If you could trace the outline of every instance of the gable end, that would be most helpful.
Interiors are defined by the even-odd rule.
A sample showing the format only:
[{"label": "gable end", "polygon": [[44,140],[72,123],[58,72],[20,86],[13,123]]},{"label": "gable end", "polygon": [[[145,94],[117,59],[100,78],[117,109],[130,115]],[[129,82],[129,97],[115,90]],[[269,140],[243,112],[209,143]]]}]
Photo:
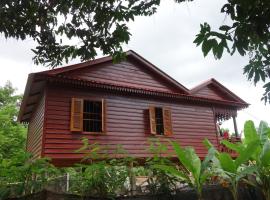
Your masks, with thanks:
[{"label": "gable end", "polygon": [[248,105],[250,105],[243,100],[228,89],[220,83],[214,79],[213,78],[195,87],[190,90],[190,94],[195,96],[208,98],[213,99],[236,102]]}]

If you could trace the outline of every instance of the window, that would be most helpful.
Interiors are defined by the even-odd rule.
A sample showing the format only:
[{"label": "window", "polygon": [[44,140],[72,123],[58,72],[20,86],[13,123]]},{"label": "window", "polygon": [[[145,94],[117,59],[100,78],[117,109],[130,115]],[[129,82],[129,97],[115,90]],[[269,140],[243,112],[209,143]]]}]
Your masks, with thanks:
[{"label": "window", "polygon": [[159,107],[150,106],[149,110],[150,124],[150,130],[151,134],[158,135],[172,135],[172,128],[171,115],[171,111],[169,108],[165,108]]},{"label": "window", "polygon": [[105,103],[103,99],[99,101],[100,100],[89,100],[76,98],[72,98],[71,113],[71,125],[70,127],[71,131],[80,131],[97,133],[104,132],[105,124],[104,120],[105,118],[105,107],[104,105]]},{"label": "window", "polygon": [[92,101],[84,100],[83,117],[83,131],[88,132],[102,132],[102,102],[100,101]]},{"label": "window", "polygon": [[163,108],[155,107],[155,113],[156,129],[156,134],[160,135],[164,135],[164,131],[163,118],[163,114],[162,109]]}]

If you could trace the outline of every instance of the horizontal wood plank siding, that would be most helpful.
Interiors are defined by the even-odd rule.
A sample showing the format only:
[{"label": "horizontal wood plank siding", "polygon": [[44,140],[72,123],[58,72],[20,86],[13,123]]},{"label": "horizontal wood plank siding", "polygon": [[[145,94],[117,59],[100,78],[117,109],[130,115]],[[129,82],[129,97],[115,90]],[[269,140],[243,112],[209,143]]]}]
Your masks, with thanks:
[{"label": "horizontal wood plank siding", "polygon": [[200,90],[195,93],[196,96],[199,96],[213,99],[224,100],[229,100],[233,101],[233,99],[227,95],[223,93],[219,90],[213,86],[211,85],[207,85],[209,86],[206,86]]},{"label": "horizontal wood plank siding", "polygon": [[27,151],[31,153],[32,154],[34,159],[37,158],[41,156],[42,146],[42,137],[44,125],[44,121],[45,101],[45,95],[43,95],[43,96],[39,102],[38,106],[36,107],[35,111],[32,116],[28,126],[27,146]]},{"label": "horizontal wood plank siding", "polygon": [[[149,139],[153,138],[157,138],[166,143],[167,139],[176,140],[183,146],[193,146],[202,158],[207,151],[202,142],[206,137],[217,147],[216,129],[215,128],[213,112],[211,107],[207,107],[183,104],[136,97],[121,96],[113,94],[107,94],[84,89],[61,88],[60,86],[53,86],[48,89],[47,94],[46,131],[44,142],[44,155],[54,159],[67,158],[74,159],[83,157],[83,153],[77,153],[74,151],[82,146],[81,137],[87,137],[91,143],[97,143],[101,145],[106,145],[110,153],[117,148],[117,145],[121,145],[132,155],[136,157],[145,157],[150,155],[148,150],[149,144]],[[95,134],[80,132],[70,132],[70,109],[72,97],[81,98],[89,98],[94,97],[106,100],[106,134]],[[150,105],[167,107],[171,109],[172,115],[172,123],[173,135],[168,137],[164,136],[152,136],[150,132],[149,115],[148,110]]]},{"label": "horizontal wood plank siding", "polygon": [[68,72],[64,75],[71,77],[84,80],[88,80],[101,81],[106,83],[123,85],[125,86],[136,87],[155,90],[170,92],[181,92],[173,86],[169,84],[160,77],[155,76],[148,70],[139,64],[128,61],[122,61],[121,63],[115,64],[109,62],[101,64],[87,68],[71,72]]}]

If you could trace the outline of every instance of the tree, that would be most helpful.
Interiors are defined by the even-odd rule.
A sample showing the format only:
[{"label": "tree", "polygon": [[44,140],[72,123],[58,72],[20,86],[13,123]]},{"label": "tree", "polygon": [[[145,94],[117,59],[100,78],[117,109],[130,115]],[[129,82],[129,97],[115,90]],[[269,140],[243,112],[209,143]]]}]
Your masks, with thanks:
[{"label": "tree", "polygon": [[[31,50],[35,53],[34,60],[35,64],[42,64],[54,67],[60,65],[64,61],[68,62],[69,59],[79,57],[82,61],[95,58],[97,51],[101,51],[104,55],[109,54],[113,55],[116,60],[124,57],[121,45],[128,42],[131,34],[128,29],[127,23],[132,20],[137,16],[149,16],[154,14],[160,4],[160,0],[105,0],[101,1],[89,0],[70,0],[68,1],[62,0],[4,0],[0,2],[0,33],[3,33],[6,38],[14,38],[23,40],[30,38],[37,42],[36,48]],[[174,0],[178,3],[186,0]],[[75,41],[71,45],[71,41]]]},{"label": "tree", "polygon": [[25,151],[26,129],[25,125],[20,124],[16,121],[18,113],[18,104],[21,98],[21,95],[14,95],[15,90],[12,86],[10,82],[7,82],[5,86],[0,88],[0,159],[10,158],[15,155],[21,153]]},{"label": "tree", "polygon": [[[42,64],[55,67],[70,59],[79,57],[82,61],[92,59],[96,56],[99,50],[103,53],[112,55],[116,61],[124,57],[121,45],[128,42],[131,34],[128,29],[127,23],[132,20],[137,16],[149,16],[155,14],[160,3],[160,0],[108,0],[100,1],[80,0],[60,1],[52,0],[4,0],[0,2],[0,33],[3,33],[6,38],[13,38],[22,39],[31,38],[38,43],[36,48],[31,50],[35,53],[34,60],[35,64]],[[248,80],[253,80],[255,84],[260,81],[266,82],[264,86],[265,90],[262,100],[270,103],[270,45],[269,41],[270,37],[270,0],[227,0],[227,3],[221,8],[221,12],[231,19],[229,24],[221,24],[218,31],[213,31],[208,23],[201,24],[201,30],[194,42],[198,45],[202,45],[202,50],[205,56],[212,50],[214,56],[219,60],[222,56],[225,48],[232,55],[237,51],[243,56],[248,54],[250,59],[248,64],[244,67],[244,72],[247,76]],[[173,0],[177,3],[193,0]]]},{"label": "tree", "polygon": [[[143,15],[147,16],[153,14],[156,10],[156,6],[159,5],[159,0],[140,1],[130,0],[123,0],[85,1],[74,0],[66,1],[62,0],[58,1],[54,0],[12,0],[0,1],[0,32],[4,34],[6,38],[11,37],[23,40],[30,37],[36,41],[38,45],[33,51],[35,53],[34,62],[37,64],[47,64],[54,67],[62,63],[63,59],[67,61],[71,58],[79,57],[83,60],[92,59],[97,55],[97,50],[101,50],[103,54],[112,54],[116,57],[122,56],[122,51],[121,44],[129,41],[130,34],[126,23],[134,19],[135,16]],[[77,44],[69,44],[63,40],[64,37],[77,42]]]},{"label": "tree", "polygon": [[253,80],[255,85],[261,80],[267,83],[263,86],[265,89],[262,99],[265,103],[270,102],[270,44],[270,0],[230,0],[221,8],[221,12],[232,20],[226,20],[229,24],[223,24],[219,27],[219,31],[213,31],[208,23],[201,24],[201,30],[194,41],[197,45],[201,45],[204,56],[206,56],[211,50],[216,59],[220,59],[222,56],[225,49],[226,51],[232,55],[237,51],[242,56],[248,54],[249,58],[249,63],[244,68],[244,74],[247,75],[248,80]]}]

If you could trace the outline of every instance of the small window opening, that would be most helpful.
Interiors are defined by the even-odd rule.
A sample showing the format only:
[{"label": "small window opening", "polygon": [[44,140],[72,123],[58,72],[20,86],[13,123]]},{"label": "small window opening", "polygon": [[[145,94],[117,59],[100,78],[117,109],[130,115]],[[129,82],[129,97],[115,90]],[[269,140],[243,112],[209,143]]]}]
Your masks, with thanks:
[{"label": "small window opening", "polygon": [[83,113],[83,131],[88,132],[102,132],[102,102],[98,101],[92,101],[84,100]]},{"label": "small window opening", "polygon": [[156,134],[160,135],[164,135],[164,131],[163,116],[163,112],[162,108],[156,107],[155,110],[156,126]]}]

